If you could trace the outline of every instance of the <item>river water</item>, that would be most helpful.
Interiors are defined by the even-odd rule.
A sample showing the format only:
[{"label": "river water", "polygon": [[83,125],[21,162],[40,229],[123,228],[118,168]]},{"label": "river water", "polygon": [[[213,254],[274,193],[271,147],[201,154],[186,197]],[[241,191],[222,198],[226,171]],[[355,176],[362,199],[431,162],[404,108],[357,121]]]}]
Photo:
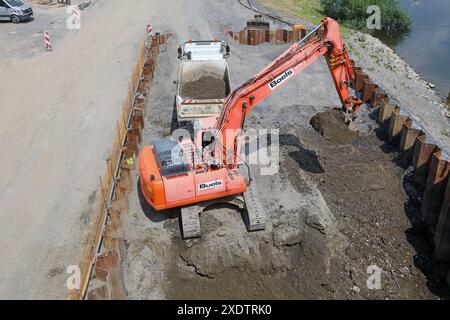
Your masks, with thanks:
[{"label": "river water", "polygon": [[382,39],[389,45],[412,66],[415,70],[421,74],[424,79],[436,85],[436,89],[443,98],[447,98],[450,90],[450,0],[399,0],[400,6],[409,13],[412,19],[412,28],[407,34],[399,35],[394,38]]}]

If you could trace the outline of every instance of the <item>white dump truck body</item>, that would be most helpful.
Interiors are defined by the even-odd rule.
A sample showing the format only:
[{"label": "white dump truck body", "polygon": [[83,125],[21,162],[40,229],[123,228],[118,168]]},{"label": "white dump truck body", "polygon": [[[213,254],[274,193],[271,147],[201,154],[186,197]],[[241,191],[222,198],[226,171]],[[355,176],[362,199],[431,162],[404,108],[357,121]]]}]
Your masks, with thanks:
[{"label": "white dump truck body", "polygon": [[[182,124],[200,118],[220,115],[222,109],[226,98],[231,89],[228,64],[226,58],[227,54],[224,49],[224,43],[220,41],[192,41],[186,43],[180,47],[180,57],[182,61],[180,65],[176,100],[177,114],[178,122]],[[197,96],[192,92],[187,92],[185,84],[199,81],[205,77],[210,77],[224,81],[225,91],[219,96],[212,96],[204,97]],[[204,90],[208,91],[208,81],[204,85]]]}]

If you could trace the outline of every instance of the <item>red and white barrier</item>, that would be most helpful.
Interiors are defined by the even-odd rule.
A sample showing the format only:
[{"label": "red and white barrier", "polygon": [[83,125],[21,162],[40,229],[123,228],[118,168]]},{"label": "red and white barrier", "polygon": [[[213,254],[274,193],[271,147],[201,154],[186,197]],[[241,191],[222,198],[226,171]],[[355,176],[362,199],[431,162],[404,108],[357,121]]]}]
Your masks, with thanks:
[{"label": "red and white barrier", "polygon": [[50,40],[50,36],[48,31],[47,31],[44,33],[45,47],[47,51],[51,51],[52,49],[51,41]]},{"label": "red and white barrier", "polygon": [[149,38],[153,37],[152,36],[152,25],[148,25],[147,28],[148,39]]}]

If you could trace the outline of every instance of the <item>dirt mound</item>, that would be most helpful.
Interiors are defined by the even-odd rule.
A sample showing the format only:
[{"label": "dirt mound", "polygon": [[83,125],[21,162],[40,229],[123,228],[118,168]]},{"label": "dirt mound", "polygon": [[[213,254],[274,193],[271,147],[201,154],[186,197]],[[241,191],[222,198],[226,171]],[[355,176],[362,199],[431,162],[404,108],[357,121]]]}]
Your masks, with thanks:
[{"label": "dirt mound", "polygon": [[322,135],[328,140],[343,144],[352,142],[358,139],[359,133],[358,131],[353,131],[349,129],[345,122],[344,114],[338,109],[333,109],[333,110],[320,113],[316,114],[310,121],[310,123],[314,129]]},{"label": "dirt mound", "polygon": [[211,76],[204,76],[197,81],[193,81],[184,83],[182,87],[182,95],[185,97],[190,97],[196,99],[218,99],[226,97],[226,83],[224,79],[215,78]]}]

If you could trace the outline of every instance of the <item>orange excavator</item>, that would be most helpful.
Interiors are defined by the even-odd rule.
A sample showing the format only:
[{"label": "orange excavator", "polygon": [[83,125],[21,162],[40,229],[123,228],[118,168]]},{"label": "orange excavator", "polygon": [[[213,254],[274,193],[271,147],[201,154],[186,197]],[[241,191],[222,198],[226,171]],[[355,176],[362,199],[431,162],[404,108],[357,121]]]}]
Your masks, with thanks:
[{"label": "orange excavator", "polygon": [[200,119],[198,123],[194,139],[182,138],[175,140],[162,140],[143,148],[140,158],[140,168],[141,190],[147,202],[157,211],[173,208],[181,207],[182,231],[184,239],[200,236],[200,225],[199,214],[210,205],[219,202],[229,202],[247,211],[246,224],[250,231],[265,229],[265,215],[254,184],[240,173],[239,166],[242,136],[246,117],[253,108],[321,57],[325,58],[342,104],[342,111],[353,116],[362,102],[352,95],[355,76],[347,51],[340,32],[339,24],[331,18],[324,18],[321,23],[300,41],[295,43],[259,73],[231,93],[227,98],[220,116]]}]

